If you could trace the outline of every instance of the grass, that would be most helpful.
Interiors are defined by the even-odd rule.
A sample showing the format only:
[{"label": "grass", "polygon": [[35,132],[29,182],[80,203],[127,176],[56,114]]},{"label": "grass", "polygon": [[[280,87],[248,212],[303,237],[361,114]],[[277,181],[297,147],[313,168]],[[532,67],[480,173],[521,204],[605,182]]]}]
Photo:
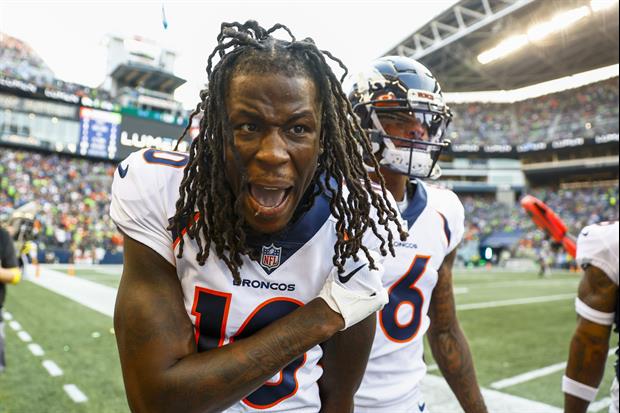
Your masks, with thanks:
[{"label": "grass", "polygon": [[[6,348],[7,368],[0,378],[0,413],[20,413],[24,412],[43,413],[71,413],[92,412],[111,413],[128,412],[115,340],[112,330],[112,319],[29,282],[24,282],[19,285],[9,287],[5,307],[32,337],[33,341],[43,348],[45,356],[35,357],[6,322],[5,330],[7,342]],[[62,389],[63,384],[75,384],[89,399],[87,403],[75,404]],[[52,378],[42,366],[42,359],[53,360],[65,373],[61,376]]]},{"label": "grass", "polygon": [[[45,412],[79,413],[83,412],[128,413],[111,319],[27,281],[17,286],[10,286],[5,307],[47,354],[42,357],[34,356],[11,328],[6,325],[8,369],[0,378],[0,413]],[[574,300],[570,297],[556,301],[458,311],[459,320],[469,340],[480,384],[488,389],[493,382],[554,364],[564,362],[567,358],[569,341],[575,326]],[[515,273],[492,270],[464,270],[455,273],[455,287],[465,292],[456,295],[457,306],[465,304],[564,294],[575,294],[579,276],[566,272],[552,274],[549,279],[540,279],[532,272]],[[562,370],[552,374],[502,389],[503,392],[561,407],[564,398],[560,390]],[[75,276],[112,287],[118,286],[120,270],[78,267],[75,271]],[[90,398],[86,404],[76,404],[62,391],[62,384],[76,384]],[[597,399],[608,397],[615,357],[610,357]],[[41,364],[43,358],[54,360],[64,372],[63,376],[51,378]],[[613,334],[610,348],[617,345],[617,334]],[[434,363],[428,350],[426,356],[429,364]]]}]

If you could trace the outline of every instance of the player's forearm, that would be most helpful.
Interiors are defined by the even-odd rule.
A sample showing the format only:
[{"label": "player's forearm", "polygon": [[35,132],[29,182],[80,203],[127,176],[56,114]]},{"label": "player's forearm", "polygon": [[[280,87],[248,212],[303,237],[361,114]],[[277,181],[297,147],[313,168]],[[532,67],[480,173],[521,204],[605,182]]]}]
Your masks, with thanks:
[{"label": "player's forearm", "polygon": [[454,323],[449,328],[438,331],[429,331],[429,341],[434,358],[439,368],[465,412],[486,412],[487,410],[478,385],[470,349],[466,339],[458,323]]},{"label": "player's forearm", "polygon": [[242,399],[262,385],[288,364],[316,345],[325,341],[344,326],[341,316],[334,312],[321,299],[315,299],[305,306],[278,320],[249,337],[219,348],[199,353],[189,354],[170,367],[162,371],[158,378],[148,386],[148,405],[144,405],[143,411],[219,412]]},{"label": "player's forearm", "polygon": [[324,354],[321,363],[324,371],[319,383],[321,402],[321,413],[344,413],[353,411],[353,398],[361,383],[367,364],[375,333],[377,315],[373,314],[363,321],[343,331],[337,333],[322,345]]},{"label": "player's forearm", "polygon": [[[589,334],[581,323],[577,328],[571,341],[569,357],[566,370],[566,376],[571,379],[594,388],[598,388],[603,377],[608,348],[608,337]],[[565,412],[570,413],[586,412],[589,402],[569,394],[565,394]]]}]

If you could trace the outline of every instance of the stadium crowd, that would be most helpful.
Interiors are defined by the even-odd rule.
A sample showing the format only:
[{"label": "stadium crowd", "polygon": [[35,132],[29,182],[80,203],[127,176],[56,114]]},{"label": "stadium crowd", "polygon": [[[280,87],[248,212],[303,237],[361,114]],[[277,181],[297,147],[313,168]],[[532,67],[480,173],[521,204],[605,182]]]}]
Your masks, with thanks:
[{"label": "stadium crowd", "polygon": [[18,209],[34,202],[36,212],[33,227],[33,240],[38,250],[47,253],[49,261],[54,261],[59,251],[69,251],[72,261],[100,261],[106,253],[120,251],[121,239],[109,217],[110,189],[114,167],[111,163],[96,162],[50,154],[43,154],[0,148],[0,217],[7,219]]},{"label": "stadium crowd", "polygon": [[[507,205],[488,197],[467,195],[460,197],[465,209],[466,223],[465,247],[463,261],[476,261],[480,258],[477,254],[479,245],[489,236],[494,233],[515,234],[519,242],[506,251],[510,257],[523,257],[534,258],[543,253],[550,256],[551,264],[563,265],[573,261],[561,248],[553,248],[544,233],[538,229],[530,218],[518,203]],[[618,220],[620,215],[618,207],[619,193],[618,185],[604,187],[590,187],[575,189],[560,189],[545,187],[531,189],[529,193],[544,202],[561,217],[567,226],[570,234],[576,236],[584,226],[598,222]]]},{"label": "stadium crowd", "polygon": [[[37,210],[34,226],[34,239],[38,250],[50,252],[49,260],[54,261],[54,251],[63,250],[69,251],[73,261],[100,261],[105,254],[121,252],[122,239],[109,217],[110,188],[114,169],[114,164],[54,155],[1,148],[0,153],[0,217],[8,218],[19,208],[36,200]],[[511,252],[514,256],[533,256],[543,243],[545,238],[518,204],[510,205],[501,204],[492,198],[476,195],[462,195],[461,199],[465,207],[466,221],[466,231],[464,251],[472,250],[473,260],[479,243],[492,233],[516,233],[520,240],[516,249]],[[618,204],[618,185],[606,188],[558,189],[547,187],[534,189],[529,192],[545,202],[565,220],[570,232],[575,235],[586,225],[604,220],[615,220],[619,219]]]},{"label": "stadium crowd", "polygon": [[618,133],[619,77],[610,79],[577,88],[509,104],[489,103],[454,104],[450,106],[455,114],[449,133],[456,143],[489,144],[502,144],[517,145],[529,142],[548,142],[561,139],[593,137],[604,134]]}]

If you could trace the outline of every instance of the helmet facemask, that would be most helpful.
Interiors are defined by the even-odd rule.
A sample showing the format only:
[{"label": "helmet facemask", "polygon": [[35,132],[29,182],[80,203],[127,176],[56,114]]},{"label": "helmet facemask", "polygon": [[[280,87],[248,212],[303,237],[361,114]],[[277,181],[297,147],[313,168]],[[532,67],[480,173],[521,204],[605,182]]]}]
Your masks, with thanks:
[{"label": "helmet facemask", "polygon": [[[443,149],[451,143],[443,138],[451,118],[449,110],[443,103],[442,97],[428,92],[409,89],[407,93],[407,99],[398,99],[391,93],[381,95],[377,98],[355,105],[359,110],[361,105],[366,109],[356,113],[365,113],[367,119],[362,119],[362,124],[372,126],[367,131],[370,137],[380,165],[391,171],[414,178],[424,178],[437,179],[441,174],[441,170],[437,162]],[[402,131],[397,135],[386,132],[397,128],[391,127],[393,122],[412,126]]]}]

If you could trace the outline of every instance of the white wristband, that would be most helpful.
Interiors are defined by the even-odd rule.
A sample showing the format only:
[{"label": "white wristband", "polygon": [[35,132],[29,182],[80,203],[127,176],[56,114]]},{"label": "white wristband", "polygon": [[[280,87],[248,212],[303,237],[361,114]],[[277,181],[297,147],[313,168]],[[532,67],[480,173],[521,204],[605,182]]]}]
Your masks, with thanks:
[{"label": "white wristband", "polygon": [[582,383],[576,381],[564,375],[562,379],[562,392],[572,395],[581,399],[587,401],[591,402],[595,400],[598,389]]},{"label": "white wristband", "polygon": [[610,313],[602,312],[593,308],[589,306],[577,297],[575,299],[575,308],[577,313],[582,317],[594,323],[602,325],[608,326],[612,325],[614,321],[615,313]]}]

